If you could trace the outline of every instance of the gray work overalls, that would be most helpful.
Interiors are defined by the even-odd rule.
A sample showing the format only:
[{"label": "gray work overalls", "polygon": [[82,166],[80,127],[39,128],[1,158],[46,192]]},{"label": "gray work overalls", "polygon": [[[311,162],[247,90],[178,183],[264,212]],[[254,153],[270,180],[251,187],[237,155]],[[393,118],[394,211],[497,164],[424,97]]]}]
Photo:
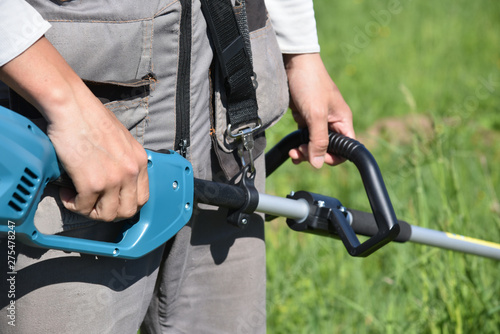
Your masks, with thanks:
[{"label": "gray work overalls", "polygon": [[[192,221],[164,246],[138,260],[122,260],[30,248],[19,246],[17,286],[17,320],[15,328],[7,328],[7,321],[0,322],[0,332],[33,333],[135,333],[146,316],[142,333],[165,331],[169,333],[261,333],[265,331],[265,253],[263,222],[260,216],[254,215],[247,229],[242,230],[225,223],[226,210],[199,205],[195,210]],[[218,84],[212,81],[211,65],[213,56],[205,22],[198,0],[109,0],[28,0],[52,25],[46,36],[96,95],[112,110],[144,147],[151,149],[178,149],[179,140],[188,138],[187,157],[193,165],[195,177],[220,181],[234,178],[238,169],[225,138],[226,117]],[[247,7],[254,67],[258,82],[257,94],[260,115],[265,128],[277,121],[287,108],[288,93],[281,55],[262,0],[247,0]],[[49,191],[37,213],[36,224],[40,231],[104,240],[113,234],[113,224],[91,222],[65,210]],[[257,160],[257,186],[263,192],[265,174],[262,154]]]}]

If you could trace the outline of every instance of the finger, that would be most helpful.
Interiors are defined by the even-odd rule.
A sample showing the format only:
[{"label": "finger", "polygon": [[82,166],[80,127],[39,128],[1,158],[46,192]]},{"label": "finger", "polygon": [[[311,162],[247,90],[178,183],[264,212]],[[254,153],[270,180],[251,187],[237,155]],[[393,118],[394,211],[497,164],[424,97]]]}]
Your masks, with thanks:
[{"label": "finger", "polygon": [[320,113],[314,113],[317,115],[312,115],[308,123],[309,134],[308,153],[308,159],[312,166],[316,168],[321,168],[324,162],[329,140],[328,137],[328,125],[326,117],[326,114]]},{"label": "finger", "polygon": [[147,170],[143,171],[145,172],[139,174],[137,178],[134,177],[129,179],[128,182],[124,182],[119,194],[119,206],[116,219],[121,219],[133,217],[147,201],[149,198],[149,188]]},{"label": "finger", "polygon": [[338,165],[346,161],[346,159],[336,155],[328,154],[326,155],[325,156],[325,162],[327,165],[334,166]]},{"label": "finger", "polygon": [[[59,191],[59,195],[62,203],[66,209],[76,212],[75,197],[76,199],[77,193],[74,189],[73,189],[65,187],[60,187]],[[92,209],[93,208],[89,208],[89,213]]]},{"label": "finger", "polygon": [[137,154],[137,158],[136,163],[130,164],[125,176],[122,178],[121,187],[119,194],[119,205],[116,219],[117,218],[129,218],[135,215],[146,202],[149,198],[149,184],[147,170],[147,161],[148,161],[146,152],[141,147]]},{"label": "finger", "polygon": [[350,108],[340,95],[338,97],[339,100],[335,104],[336,107],[329,113],[328,117],[329,129],[339,133],[351,138],[355,139],[355,134],[353,126],[353,120],[352,113]]},{"label": "finger", "polygon": [[289,155],[292,160],[292,161],[294,164],[298,164],[303,161],[307,161],[308,160],[307,155],[307,144],[302,144],[304,145],[301,145],[297,148],[293,149],[289,151]]},{"label": "finger", "polygon": [[[355,139],[355,134],[352,123],[352,115],[351,111],[349,107],[345,102],[340,95],[340,101],[338,101],[337,106],[334,113],[331,112],[328,117],[329,129],[337,133],[339,133],[351,138]],[[334,166],[343,163],[346,159],[342,157],[328,153],[325,157],[325,163],[329,165]],[[337,118],[340,114],[341,118]]]},{"label": "finger", "polygon": [[78,190],[74,190],[66,188],[60,188],[60,198],[65,208],[76,213],[87,216],[94,210],[95,204],[99,197],[99,193],[88,192],[87,194],[79,193],[78,194]]},{"label": "finger", "polygon": [[119,192],[119,204],[116,215],[115,219],[122,219],[129,218],[135,215],[139,208],[138,202],[137,189],[137,179],[133,179],[128,182],[123,184],[123,186]]},{"label": "finger", "polygon": [[355,139],[355,134],[354,130],[352,126],[345,122],[335,122],[337,123],[333,123],[330,127],[330,129],[337,133],[343,134],[344,135],[350,138]]},{"label": "finger", "polygon": [[103,221],[110,222],[118,218],[118,214],[120,206],[120,196],[119,198],[120,191],[120,187],[112,187],[114,188],[109,188],[99,196],[96,202],[94,207],[88,216],[92,219]]},{"label": "finger", "polygon": [[302,159],[302,154],[297,150],[299,149],[293,149],[289,151],[289,155],[292,160],[297,160]]},{"label": "finger", "polygon": [[149,187],[148,164],[148,158],[146,153],[141,147],[143,153],[142,162],[140,168],[139,174],[137,178],[137,203],[140,208],[148,201],[150,192],[149,191]]},{"label": "finger", "polygon": [[82,192],[76,181],[75,184],[75,189],[60,188],[60,198],[65,208],[76,213],[86,216],[92,219],[106,221],[111,221],[116,218],[120,201],[118,196],[120,188],[119,183],[115,182],[108,183],[106,187],[100,182],[93,180],[96,182],[89,182],[84,186],[86,186]]}]

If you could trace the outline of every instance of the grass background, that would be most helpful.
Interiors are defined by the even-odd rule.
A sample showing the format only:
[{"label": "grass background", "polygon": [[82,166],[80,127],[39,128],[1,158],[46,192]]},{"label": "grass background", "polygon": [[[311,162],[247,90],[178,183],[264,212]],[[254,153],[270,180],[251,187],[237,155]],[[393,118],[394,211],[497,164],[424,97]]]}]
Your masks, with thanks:
[{"label": "grass background", "polygon": [[[493,0],[472,2],[463,0],[421,1],[346,1],[314,0],[323,60],[353,112],[357,137],[364,142],[379,163],[398,218],[419,226],[500,242],[500,174],[498,170],[500,153],[500,2]],[[267,224],[268,318],[268,333],[500,333],[500,262],[416,244],[390,244],[366,259],[351,258],[337,240],[302,234],[289,230],[282,219]],[[268,179],[268,193],[284,196],[291,190],[307,190],[339,198],[345,206],[368,211],[369,205],[356,168],[350,163],[317,171],[305,164],[294,166],[289,161]],[[269,147],[295,127],[289,114],[268,133]]]}]

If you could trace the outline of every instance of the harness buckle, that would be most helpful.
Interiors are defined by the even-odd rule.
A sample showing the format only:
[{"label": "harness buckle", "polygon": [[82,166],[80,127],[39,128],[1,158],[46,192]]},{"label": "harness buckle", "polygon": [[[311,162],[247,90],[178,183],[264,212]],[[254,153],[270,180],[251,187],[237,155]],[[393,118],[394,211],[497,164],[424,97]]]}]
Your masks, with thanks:
[{"label": "harness buckle", "polygon": [[259,117],[254,127],[250,126],[245,127],[238,129],[234,134],[231,129],[231,124],[228,124],[227,130],[228,136],[238,141],[238,154],[241,160],[242,165],[244,168],[247,164],[243,155],[244,151],[247,151],[249,155],[250,172],[254,174],[255,168],[253,155],[254,143],[254,135],[262,126],[262,122]]}]

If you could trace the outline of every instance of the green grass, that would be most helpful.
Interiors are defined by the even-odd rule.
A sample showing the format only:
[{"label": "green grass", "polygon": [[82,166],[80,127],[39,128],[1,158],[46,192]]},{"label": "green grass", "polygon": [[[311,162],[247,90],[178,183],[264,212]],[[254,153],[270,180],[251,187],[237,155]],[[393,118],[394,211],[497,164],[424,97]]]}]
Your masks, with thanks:
[{"label": "green grass", "polygon": [[[379,2],[358,0],[349,2],[316,0],[315,5],[323,60],[353,111],[356,135],[370,143],[369,148],[379,163],[398,218],[419,226],[452,232],[495,242],[500,242],[500,74],[500,3],[496,1],[389,1]],[[339,241],[290,231],[280,219],[267,225],[268,271],[268,333],[500,333],[500,262],[416,244],[390,244],[365,259],[350,258]],[[344,205],[363,210],[370,210],[357,169],[351,163],[316,171],[305,164],[295,166],[288,162],[268,179],[268,192],[283,196],[291,190],[308,190],[339,198]],[[432,122],[424,131],[401,133],[389,125],[373,134],[373,129],[390,118],[404,124],[407,114],[418,114]],[[288,116],[267,133],[270,146],[294,128],[293,120]],[[375,17],[390,10],[394,12],[377,26]]]}]

